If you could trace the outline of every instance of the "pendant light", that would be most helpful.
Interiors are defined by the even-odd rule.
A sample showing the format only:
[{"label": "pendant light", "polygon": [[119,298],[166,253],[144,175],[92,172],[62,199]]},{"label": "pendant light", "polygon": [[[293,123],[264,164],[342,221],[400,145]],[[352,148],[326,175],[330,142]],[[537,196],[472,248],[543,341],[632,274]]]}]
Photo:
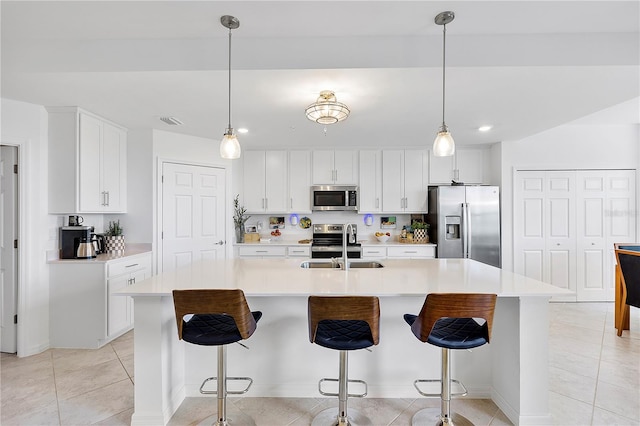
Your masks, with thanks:
[{"label": "pendant light", "polygon": [[450,11],[445,11],[437,15],[434,20],[437,25],[443,25],[443,54],[442,91],[442,124],[439,130],[433,145],[433,152],[435,156],[453,156],[455,152],[455,143],[445,122],[445,56],[446,48],[446,24],[452,22],[455,16],[454,12]]},{"label": "pendant light", "polygon": [[222,25],[229,29],[229,46],[228,61],[229,65],[228,70],[229,85],[228,104],[228,127],[227,127],[220,145],[220,156],[225,159],[239,159],[241,152],[241,148],[238,140],[231,126],[231,45],[232,29],[237,29],[240,24],[238,19],[229,15],[223,15],[220,19]]}]

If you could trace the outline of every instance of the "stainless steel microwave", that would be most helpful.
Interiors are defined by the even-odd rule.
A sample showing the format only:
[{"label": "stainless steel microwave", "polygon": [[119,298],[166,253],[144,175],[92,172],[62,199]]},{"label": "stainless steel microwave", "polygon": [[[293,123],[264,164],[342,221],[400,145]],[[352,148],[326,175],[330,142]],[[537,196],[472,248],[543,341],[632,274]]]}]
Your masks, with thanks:
[{"label": "stainless steel microwave", "polygon": [[312,204],[311,209],[314,211],[356,211],[358,208],[358,190],[357,186],[316,185],[311,187],[311,196]]}]

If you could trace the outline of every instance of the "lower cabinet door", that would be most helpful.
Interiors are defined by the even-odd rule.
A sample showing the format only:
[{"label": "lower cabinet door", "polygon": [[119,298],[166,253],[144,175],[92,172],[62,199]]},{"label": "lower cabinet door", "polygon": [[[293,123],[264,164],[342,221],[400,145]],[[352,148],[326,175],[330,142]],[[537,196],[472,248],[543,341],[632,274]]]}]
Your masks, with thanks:
[{"label": "lower cabinet door", "polygon": [[108,336],[115,334],[131,325],[130,304],[131,302],[129,297],[114,295],[114,293],[120,291],[129,285],[130,275],[126,273],[126,275],[115,277],[108,280],[108,328],[107,330]]}]

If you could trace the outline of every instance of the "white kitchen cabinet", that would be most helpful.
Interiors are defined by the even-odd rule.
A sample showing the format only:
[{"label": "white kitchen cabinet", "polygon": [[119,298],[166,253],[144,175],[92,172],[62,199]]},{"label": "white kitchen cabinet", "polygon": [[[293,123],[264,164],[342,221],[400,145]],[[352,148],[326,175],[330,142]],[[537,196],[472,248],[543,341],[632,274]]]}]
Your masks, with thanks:
[{"label": "white kitchen cabinet", "polygon": [[49,114],[49,213],[125,213],[127,196],[126,187],[126,156],[127,146],[126,129],[95,115],[75,107],[47,107]]},{"label": "white kitchen cabinet", "polygon": [[370,246],[362,245],[362,259],[383,259],[387,257],[387,246]]},{"label": "white kitchen cabinet", "polygon": [[289,212],[302,213],[311,213],[311,194],[310,190],[311,182],[311,151],[298,151],[294,150],[289,152]]},{"label": "white kitchen cabinet", "polygon": [[239,257],[285,257],[287,253],[287,246],[283,245],[273,246],[269,246],[266,244],[259,244],[255,245],[246,245],[238,247],[238,253]]},{"label": "white kitchen cabinet", "polygon": [[122,288],[151,276],[151,251],[123,258],[106,261],[98,260],[63,260],[50,262],[50,313],[49,321],[51,346],[57,348],[76,348],[93,349],[98,348],[132,328],[133,315],[131,298],[126,296],[117,296],[113,294]]},{"label": "white kitchen cabinet", "polygon": [[387,257],[391,259],[392,258],[415,259],[426,259],[435,258],[436,254],[436,245],[429,246],[415,245],[408,244],[403,246],[400,245],[396,246],[391,246],[387,247]]},{"label": "white kitchen cabinet", "polygon": [[151,276],[151,254],[135,257],[114,261],[107,262],[107,283],[108,297],[107,334],[110,339],[120,335],[132,327],[133,323],[133,300],[127,296],[118,296],[114,294],[126,287],[141,281]]},{"label": "white kitchen cabinet", "polygon": [[243,156],[244,191],[243,195],[244,205],[248,213],[281,212],[287,212],[287,190],[288,186],[287,177],[287,152],[283,150],[275,150],[273,151],[246,151]]},{"label": "white kitchen cabinet", "polygon": [[380,150],[361,150],[359,153],[359,202],[358,209],[360,213],[372,213],[381,211],[382,201],[382,154]]},{"label": "white kitchen cabinet", "polygon": [[[486,162],[488,157],[488,150],[484,148],[456,148],[455,156],[443,157],[434,156],[429,150],[429,184],[434,185],[442,184],[449,185],[454,179],[465,184],[480,184],[485,183],[484,171]],[[457,180],[455,174],[456,169],[458,173]]]},{"label": "white kitchen cabinet", "polygon": [[313,185],[324,185],[328,184],[339,185],[345,184],[350,185],[358,184],[358,158],[357,151],[353,150],[313,150],[312,179]]},{"label": "white kitchen cabinet", "polygon": [[382,211],[389,213],[423,213],[427,211],[427,197],[428,155],[427,150],[383,150],[382,155]]},{"label": "white kitchen cabinet", "polygon": [[300,257],[309,258],[311,255],[311,247],[309,246],[288,246],[287,249],[287,256],[290,257]]}]

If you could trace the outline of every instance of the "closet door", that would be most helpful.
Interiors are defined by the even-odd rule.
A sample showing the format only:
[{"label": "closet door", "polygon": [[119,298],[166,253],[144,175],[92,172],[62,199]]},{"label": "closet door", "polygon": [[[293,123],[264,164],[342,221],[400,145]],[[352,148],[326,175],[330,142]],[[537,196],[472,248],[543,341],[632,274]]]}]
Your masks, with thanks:
[{"label": "closet door", "polygon": [[[517,171],[515,181],[514,208],[514,272],[573,291],[576,287],[575,264],[576,255],[575,214],[575,171]],[[554,298],[554,300],[575,300],[575,295],[564,298]]]},{"label": "closet door", "polygon": [[577,200],[578,206],[577,229],[578,233],[577,266],[577,296],[579,301],[610,301],[614,300],[615,260],[613,244],[636,241],[635,222],[633,214],[635,210],[635,170],[590,170],[577,172]]}]

